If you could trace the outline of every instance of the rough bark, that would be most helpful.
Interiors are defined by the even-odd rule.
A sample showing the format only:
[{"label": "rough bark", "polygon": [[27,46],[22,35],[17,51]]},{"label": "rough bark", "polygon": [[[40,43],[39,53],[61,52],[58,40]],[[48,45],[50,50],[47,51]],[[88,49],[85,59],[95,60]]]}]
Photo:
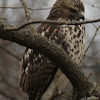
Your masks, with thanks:
[{"label": "rough bark", "polygon": [[83,97],[88,96],[96,95],[100,95],[100,91],[97,91],[97,90],[93,84],[87,80],[87,77],[86,77],[81,69],[82,68],[77,67],[77,66],[72,60],[69,56],[63,49],[63,48],[57,45],[53,42],[50,40],[49,40],[45,37],[43,37],[39,35],[34,33],[35,34],[30,34],[30,31],[26,28],[22,29],[18,31],[8,31],[3,30],[7,25],[3,23],[0,22],[0,38],[5,39],[3,40],[8,40],[19,44],[32,49],[35,49],[47,56],[51,59],[58,65],[68,78],[72,84],[74,92],[73,91],[74,95],[70,94],[72,95],[67,95],[67,97],[73,100],[77,100]]}]

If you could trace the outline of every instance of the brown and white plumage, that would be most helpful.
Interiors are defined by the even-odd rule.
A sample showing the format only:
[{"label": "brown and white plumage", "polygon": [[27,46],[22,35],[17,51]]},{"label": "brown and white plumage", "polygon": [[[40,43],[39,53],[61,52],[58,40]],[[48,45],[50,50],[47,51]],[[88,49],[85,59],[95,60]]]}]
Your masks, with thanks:
[{"label": "brown and white plumage", "polygon": [[[23,91],[29,95],[30,100],[40,100],[42,95],[46,91],[45,95],[42,97],[42,100],[50,100],[54,94],[57,89],[59,90],[60,84],[62,84],[61,89],[66,86],[67,79],[65,76],[52,60],[35,50],[27,49],[26,49],[23,57],[21,70],[20,75],[20,87],[22,90]],[[85,32],[84,25],[60,25],[46,24],[42,24],[37,28],[37,32],[43,36],[45,36],[50,39],[54,41],[56,43],[62,46],[73,60],[76,64],[80,65],[80,63],[84,55],[85,47]],[[83,18],[84,7],[81,1],[79,0],[57,0],[52,9],[47,19],[54,20],[69,21],[67,22],[77,21]],[[51,96],[49,97],[44,97],[47,95]],[[51,92],[51,93],[48,92],[52,91]]]}]

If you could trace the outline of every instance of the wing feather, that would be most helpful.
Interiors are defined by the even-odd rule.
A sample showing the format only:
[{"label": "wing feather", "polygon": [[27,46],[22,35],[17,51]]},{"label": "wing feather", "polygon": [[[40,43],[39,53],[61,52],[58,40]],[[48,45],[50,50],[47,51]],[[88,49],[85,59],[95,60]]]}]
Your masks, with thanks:
[{"label": "wing feather", "polygon": [[[46,90],[53,79],[54,76],[58,68],[57,67],[53,61],[52,61],[47,57],[42,54],[41,54],[37,51],[29,49],[26,49],[23,57],[21,69],[20,74],[20,80],[19,85],[23,92],[27,93],[32,100],[40,100],[41,97]],[[53,40],[57,43],[58,43],[57,39],[55,39],[56,35],[57,35],[60,28],[58,25],[47,24],[43,24],[41,25],[37,28],[37,32],[42,35],[43,31],[44,32],[44,36]]]}]

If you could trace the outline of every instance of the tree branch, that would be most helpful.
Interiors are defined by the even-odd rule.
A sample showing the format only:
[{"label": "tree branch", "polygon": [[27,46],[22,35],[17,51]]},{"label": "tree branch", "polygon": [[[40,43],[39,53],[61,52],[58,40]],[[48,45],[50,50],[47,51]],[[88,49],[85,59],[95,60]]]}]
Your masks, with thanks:
[{"label": "tree branch", "polygon": [[99,31],[100,27],[100,25],[96,30],[96,31],[89,45],[85,51],[85,53],[86,53],[92,44],[96,36],[98,31]]},{"label": "tree branch", "polygon": [[[76,93],[77,96],[76,97],[77,100],[82,97],[87,96],[89,96],[93,94],[96,95],[95,92],[99,94],[100,96],[100,93],[97,92],[94,87],[92,83],[89,82],[81,69],[82,68],[77,67],[77,65],[73,62],[69,56],[64,50],[63,48],[57,45],[52,41],[45,37],[43,37],[35,33],[33,34],[29,34],[30,32],[26,29],[25,28],[20,30],[16,32],[17,31],[6,31],[4,30],[6,26],[9,26],[5,24],[0,22],[0,38],[5,39],[3,40],[7,40],[18,43],[19,44],[25,46],[29,48],[34,49],[42,53],[47,56],[51,59],[58,65],[68,78],[72,84],[73,85],[74,93]],[[75,100],[74,98],[73,100]],[[75,92],[76,91],[78,92]]]},{"label": "tree branch", "polygon": [[[22,7],[9,7],[11,6],[7,7],[2,7],[4,6],[0,7],[0,9],[25,9]],[[29,10],[48,10],[52,8],[53,7],[43,8],[30,8],[28,7]]]},{"label": "tree branch", "polygon": [[[20,1],[24,8],[25,13],[27,20],[27,21],[31,21],[31,17],[29,11],[29,10],[24,0],[20,0]],[[32,24],[28,26],[30,27],[30,28],[32,32],[36,32],[34,26]]]},{"label": "tree branch", "polygon": [[[21,25],[16,27],[17,26],[11,27],[2,28],[4,29],[2,30],[8,31],[17,31],[31,24],[43,23],[48,24],[53,24],[60,25],[64,24],[69,25],[73,25],[86,24],[93,23],[100,22],[100,19],[97,19],[93,20],[82,21],[68,22],[64,21],[52,20],[32,20],[25,23]],[[1,30],[3,29],[0,29]]]}]

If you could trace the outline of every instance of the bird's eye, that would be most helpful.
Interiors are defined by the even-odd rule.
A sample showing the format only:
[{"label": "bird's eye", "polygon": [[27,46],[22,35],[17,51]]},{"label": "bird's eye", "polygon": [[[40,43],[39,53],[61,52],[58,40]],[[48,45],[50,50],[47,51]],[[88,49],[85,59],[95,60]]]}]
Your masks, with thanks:
[{"label": "bird's eye", "polygon": [[78,11],[76,9],[72,9],[71,7],[70,11],[74,13]]}]

